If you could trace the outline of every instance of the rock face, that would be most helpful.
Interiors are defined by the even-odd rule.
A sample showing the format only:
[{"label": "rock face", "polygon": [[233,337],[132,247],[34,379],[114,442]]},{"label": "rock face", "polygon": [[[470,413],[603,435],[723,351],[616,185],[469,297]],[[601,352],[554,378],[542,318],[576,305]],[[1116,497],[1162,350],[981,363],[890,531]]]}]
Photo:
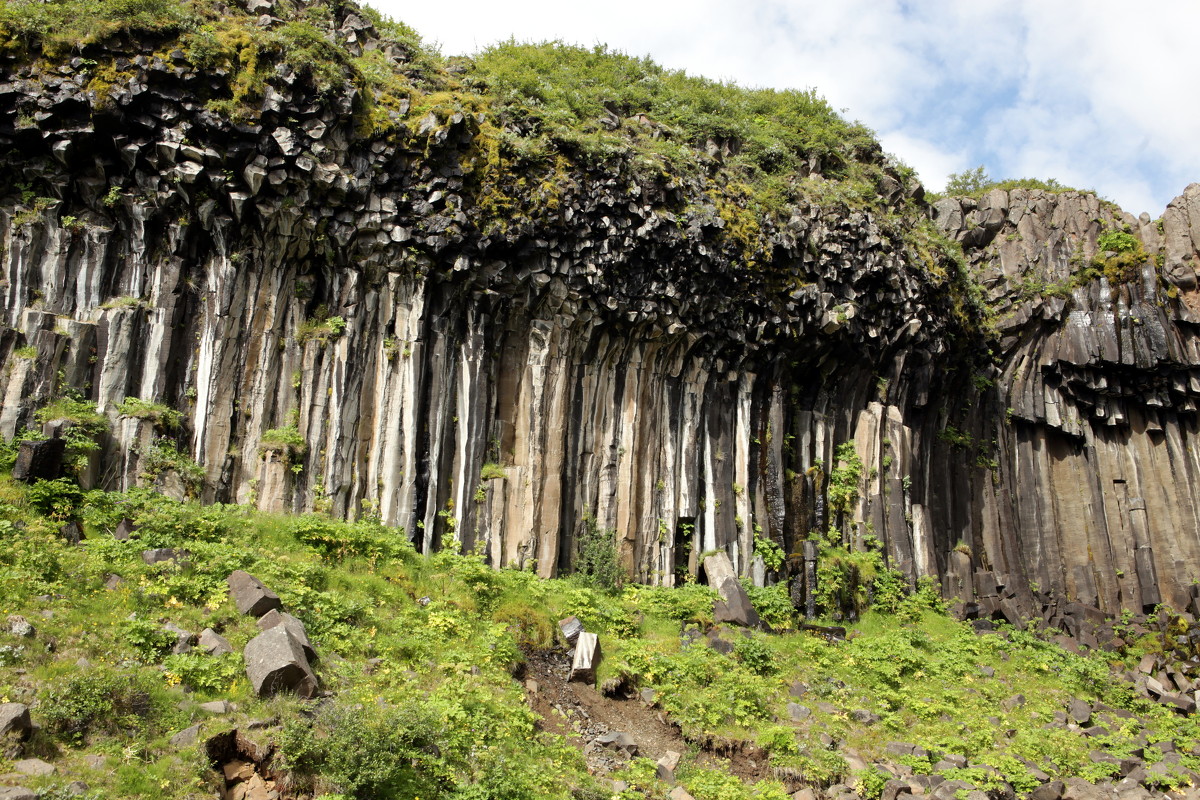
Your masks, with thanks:
[{"label": "rock face", "polygon": [[[351,97],[324,98],[283,70],[249,121],[223,119],[197,99],[225,92],[222,76],[129,43],[47,72],[2,56],[0,127],[0,227],[4,327],[0,335],[0,435],[13,436],[61,380],[88,393],[114,426],[86,480],[125,488],[145,479],[141,460],[156,436],[152,422],[117,414],[126,395],[167,404],[185,415],[179,446],[203,467],[202,499],[355,515],[367,502],[423,549],[482,546],[494,565],[533,564],[543,576],[570,569],[587,522],[616,531],[622,562],[633,580],[669,584],[698,571],[700,553],[723,551],[737,576],[777,577],[752,568],[755,531],[795,554],[811,530],[836,526],[850,542],[873,536],[910,579],[929,574],[982,615],[1018,615],[1054,598],[1111,614],[1160,602],[1185,607],[1200,558],[1200,459],[1194,446],[1200,363],[1195,327],[1199,321],[1200,186],[1190,186],[1157,223],[1127,216],[1087,194],[1017,190],[923,207],[917,187],[883,189],[869,211],[838,202],[798,201],[788,222],[770,226],[771,264],[748,265],[714,202],[690,179],[638,177],[619,159],[603,170],[575,168],[553,179],[554,199],[527,218],[490,211],[472,169],[483,133],[471,114],[431,115],[387,138],[363,139]],[[921,249],[917,214],[960,243],[997,311],[992,340],[982,337],[953,267]],[[838,445],[852,439],[866,469],[850,508],[828,508],[826,480]],[[1106,231],[1128,226],[1146,258],[1119,274],[1084,276]],[[114,66],[105,92],[88,89],[96,58]]]}]

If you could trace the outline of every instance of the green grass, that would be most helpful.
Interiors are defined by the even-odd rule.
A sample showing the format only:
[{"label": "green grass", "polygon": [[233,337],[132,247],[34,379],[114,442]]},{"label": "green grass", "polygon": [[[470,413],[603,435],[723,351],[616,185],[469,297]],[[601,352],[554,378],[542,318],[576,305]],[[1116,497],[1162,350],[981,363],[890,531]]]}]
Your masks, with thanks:
[{"label": "green grass", "polygon": [[[681,626],[711,624],[713,591],[690,583],[676,589],[633,586],[606,592],[572,578],[544,581],[525,571],[490,569],[479,557],[445,552],[424,558],[413,551],[404,532],[367,519],[349,524],[320,515],[267,515],[238,506],[179,504],[144,490],[121,494],[54,487],[89,534],[82,546],[71,546],[55,535],[62,514],[46,517],[29,499],[30,489],[0,478],[0,613],[22,613],[39,627],[38,637],[21,641],[0,632],[0,644],[22,649],[0,661],[0,696],[16,698],[28,687],[55,711],[35,710],[45,728],[30,748],[58,762],[61,776],[84,775],[94,789],[110,796],[183,798],[213,781],[198,751],[176,754],[166,741],[173,732],[204,719],[195,704],[212,698],[231,699],[241,707],[234,719],[205,722],[210,733],[249,718],[280,715],[287,724],[274,734],[286,760],[312,790],[349,796],[467,798],[486,787],[507,786],[512,796],[562,797],[593,784],[577,751],[562,739],[539,732],[511,672],[526,647],[545,647],[556,641],[557,619],[574,614],[602,638],[601,682],[614,676],[656,691],[656,699],[693,742],[750,741],[767,750],[770,766],[818,782],[849,778],[870,786],[872,776],[848,776],[840,752],[814,746],[805,731],[826,730],[867,760],[882,758],[887,741],[900,740],[994,765],[1014,786],[1031,780],[1019,758],[1030,759],[1054,776],[1099,776],[1088,752],[1126,753],[1143,727],[1152,741],[1172,740],[1186,753],[1200,738],[1196,722],[1151,705],[1110,679],[1103,658],[1075,656],[1017,629],[981,636],[946,616],[917,608],[896,616],[869,611],[855,624],[850,641],[836,645],[804,633],[734,635],[732,655],[680,640]],[[318,672],[336,698],[314,717],[298,714],[299,700],[253,698],[238,656],[165,656],[161,624],[168,620],[194,632],[212,626],[238,650],[258,631],[252,619],[240,616],[227,596],[224,577],[236,568],[249,570],[278,592],[286,608],[301,619],[322,658]],[[1111,736],[1098,740],[1043,727],[1075,695],[1135,711],[1138,719],[1110,726]],[[691,750],[677,773],[697,798],[781,798],[780,784],[732,784]],[[141,563],[140,551],[149,547],[179,547],[192,552],[186,565]],[[642,762],[617,775],[632,785],[665,791]],[[87,753],[107,753],[120,768],[88,772],[81,761]],[[108,534],[127,515],[139,525],[134,539],[122,543]],[[812,708],[811,722],[794,725],[785,709],[790,700]],[[879,716],[876,725],[862,725],[850,713],[861,708]],[[1020,692],[1027,704],[1004,712],[1000,702]],[[374,731],[366,747],[345,747],[362,730]],[[799,700],[787,692],[796,680],[811,687]],[[115,589],[104,588],[111,574],[122,576]],[[74,666],[81,656],[94,665],[85,671]]]}]

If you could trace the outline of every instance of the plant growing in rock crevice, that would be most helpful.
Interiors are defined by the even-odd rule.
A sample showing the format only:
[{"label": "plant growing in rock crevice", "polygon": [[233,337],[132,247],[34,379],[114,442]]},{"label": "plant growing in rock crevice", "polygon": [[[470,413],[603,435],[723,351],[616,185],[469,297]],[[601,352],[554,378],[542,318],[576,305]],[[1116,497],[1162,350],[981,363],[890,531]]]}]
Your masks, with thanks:
[{"label": "plant growing in rock crevice", "polygon": [[307,443],[295,425],[291,424],[281,428],[269,429],[264,432],[260,440],[259,449],[261,453],[274,453],[279,455],[286,464],[295,465],[300,463],[308,449]]}]

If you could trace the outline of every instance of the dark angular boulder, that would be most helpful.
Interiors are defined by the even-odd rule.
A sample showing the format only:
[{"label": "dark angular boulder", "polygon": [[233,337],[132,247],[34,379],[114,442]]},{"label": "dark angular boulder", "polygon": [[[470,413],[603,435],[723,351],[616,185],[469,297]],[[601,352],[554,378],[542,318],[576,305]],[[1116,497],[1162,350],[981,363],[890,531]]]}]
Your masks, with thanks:
[{"label": "dark angular boulder", "polygon": [[748,596],[744,589],[736,578],[726,577],[715,587],[722,598],[714,602],[714,621],[718,623],[728,623],[745,627],[758,627],[761,621]]},{"label": "dark angular boulder", "polygon": [[258,628],[265,631],[280,625],[284,626],[292,637],[301,644],[307,658],[312,662],[318,660],[316,652],[307,636],[305,627],[299,619],[287,613],[276,609],[272,609],[258,619]]},{"label": "dark angular boulder", "polygon": [[57,438],[38,441],[20,442],[17,458],[12,470],[12,475],[14,479],[32,483],[38,480],[54,480],[61,476],[63,455],[65,451],[65,441]]},{"label": "dark angular boulder", "polygon": [[282,604],[278,596],[255,577],[242,570],[235,570],[227,577],[227,582],[236,605],[240,613],[257,617],[261,617],[273,609],[280,609]]},{"label": "dark angular boulder", "polygon": [[279,625],[263,632],[248,642],[243,653],[246,666],[246,672],[256,693],[261,697],[267,697],[287,691],[308,699],[316,695],[318,687],[318,681],[304,653],[303,646],[291,636],[286,627]]},{"label": "dark angular boulder", "polygon": [[28,706],[21,703],[2,703],[0,707],[0,737],[10,736],[23,740],[29,737],[32,727]]},{"label": "dark angular boulder", "polygon": [[226,638],[218,634],[210,628],[206,628],[200,633],[197,644],[199,649],[211,655],[217,656],[232,652],[233,648]]}]

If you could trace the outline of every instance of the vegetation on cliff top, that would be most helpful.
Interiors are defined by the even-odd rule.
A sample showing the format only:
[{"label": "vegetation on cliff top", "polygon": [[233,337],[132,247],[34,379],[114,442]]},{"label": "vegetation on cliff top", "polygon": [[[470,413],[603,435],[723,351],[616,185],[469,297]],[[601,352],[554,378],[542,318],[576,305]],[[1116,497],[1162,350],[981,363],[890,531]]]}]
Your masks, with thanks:
[{"label": "vegetation on cliff top", "polygon": [[[440,122],[461,113],[480,139],[481,168],[502,158],[527,170],[564,158],[583,167],[607,166],[617,158],[644,175],[674,183],[691,177],[760,211],[778,213],[794,199],[834,200],[863,207],[878,205],[883,184],[900,185],[913,177],[909,169],[887,163],[870,130],[844,120],[815,92],[748,89],[692,76],[601,47],[589,49],[559,44],[502,43],[468,59],[443,60],[403,24],[346,3],[316,3],[302,8],[281,0],[271,9],[278,22],[260,26],[258,14],[201,0],[181,4],[167,0],[8,0],[0,4],[0,38],[4,50],[25,58],[59,60],[78,55],[101,62],[112,57],[99,44],[119,42],[123,34],[139,36],[167,58],[180,54],[198,67],[228,70],[228,91],[207,98],[210,109],[233,116],[256,116],[266,87],[285,65],[323,94],[355,93],[361,133],[368,136],[411,135],[431,113]],[[340,28],[352,13],[366,26],[376,45],[359,51]],[[93,87],[102,94],[119,68],[98,62]]]}]

